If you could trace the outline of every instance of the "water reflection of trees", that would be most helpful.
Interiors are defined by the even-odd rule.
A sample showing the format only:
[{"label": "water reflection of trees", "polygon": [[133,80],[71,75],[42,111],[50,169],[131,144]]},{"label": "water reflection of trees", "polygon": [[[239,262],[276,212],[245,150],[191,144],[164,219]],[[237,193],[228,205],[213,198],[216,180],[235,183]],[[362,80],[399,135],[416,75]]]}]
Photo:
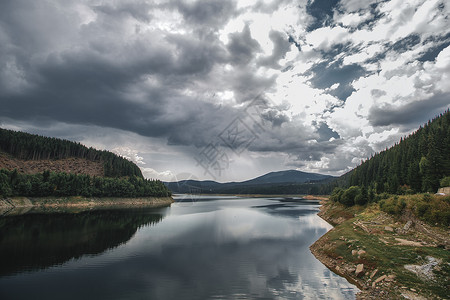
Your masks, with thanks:
[{"label": "water reflection of trees", "polygon": [[10,275],[20,271],[40,269],[63,263],[73,258],[78,258],[87,254],[93,255],[98,254],[127,242],[141,226],[156,224],[162,220],[163,216],[148,209],[132,210],[112,210],[92,211],[73,214],[68,213],[52,214],[32,214],[17,216],[0,217],[0,276]]}]

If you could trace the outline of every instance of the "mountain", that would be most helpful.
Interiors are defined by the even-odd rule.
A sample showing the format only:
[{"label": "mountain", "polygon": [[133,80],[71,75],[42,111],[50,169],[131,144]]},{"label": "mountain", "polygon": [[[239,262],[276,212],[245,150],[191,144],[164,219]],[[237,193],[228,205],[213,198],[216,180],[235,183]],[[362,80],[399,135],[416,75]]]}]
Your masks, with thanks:
[{"label": "mountain", "polygon": [[285,183],[303,183],[323,180],[332,177],[332,176],[314,173],[308,173],[295,170],[289,170],[285,171],[271,172],[269,173],[250,180],[239,183],[241,184],[250,185],[266,184]]},{"label": "mountain", "polygon": [[320,184],[333,179],[333,176],[314,173],[308,173],[295,170],[287,170],[285,171],[271,172],[250,180],[238,182],[219,183],[215,181],[208,181],[186,180],[175,182],[165,182],[166,186],[173,192],[178,193],[213,193],[236,194],[283,194],[308,193],[317,188]]}]

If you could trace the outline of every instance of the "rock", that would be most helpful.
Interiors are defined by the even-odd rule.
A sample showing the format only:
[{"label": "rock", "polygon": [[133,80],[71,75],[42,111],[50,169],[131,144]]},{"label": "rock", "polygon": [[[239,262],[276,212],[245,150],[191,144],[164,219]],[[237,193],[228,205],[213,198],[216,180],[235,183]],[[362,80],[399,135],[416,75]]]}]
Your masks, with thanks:
[{"label": "rock", "polygon": [[385,226],[384,229],[385,231],[394,232],[394,229],[390,226]]},{"label": "rock", "polygon": [[378,271],[378,269],[376,269],[371,273],[370,278],[371,279],[375,276]]},{"label": "rock", "polygon": [[378,283],[382,281],[387,277],[386,275],[382,275],[373,282],[372,286],[374,286]]},{"label": "rock", "polygon": [[388,275],[386,279],[385,280],[385,281],[392,282],[396,276],[392,274],[390,275]]},{"label": "rock", "polygon": [[359,255],[363,255],[366,254],[366,251],[364,250],[360,250],[356,253]]},{"label": "rock", "polygon": [[414,273],[423,279],[428,280],[433,280],[435,276],[433,272],[436,266],[438,266],[441,262],[442,264],[442,260],[429,256],[427,256],[428,263],[426,263],[422,265],[405,265],[404,268]]},{"label": "rock", "polygon": [[404,233],[405,232],[409,231],[410,228],[412,224],[412,221],[408,221],[403,228]]},{"label": "rock", "polygon": [[362,276],[363,274],[364,276],[364,265],[362,264],[358,264],[355,271],[355,275],[358,277]]},{"label": "rock", "polygon": [[353,273],[357,270],[353,267],[347,267],[346,270],[349,274]]},{"label": "rock", "polygon": [[352,255],[354,255],[352,256],[357,255],[358,251],[356,250],[352,250]]}]

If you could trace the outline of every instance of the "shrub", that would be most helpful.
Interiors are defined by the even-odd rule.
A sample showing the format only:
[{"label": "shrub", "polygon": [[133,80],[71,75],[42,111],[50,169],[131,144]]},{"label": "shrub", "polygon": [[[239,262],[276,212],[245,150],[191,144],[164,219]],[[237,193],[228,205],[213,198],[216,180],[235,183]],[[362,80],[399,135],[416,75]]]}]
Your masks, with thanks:
[{"label": "shrub", "polygon": [[404,199],[399,199],[398,195],[393,197],[380,201],[380,209],[385,212],[396,215],[400,215],[406,206],[406,203]]},{"label": "shrub", "polygon": [[335,188],[332,192],[330,196],[330,200],[334,201],[335,202],[340,202],[341,200],[342,195],[344,192],[345,191],[341,188]]},{"label": "shrub", "polygon": [[449,187],[450,185],[450,176],[449,176],[442,178],[440,181],[440,187]]},{"label": "shrub", "polygon": [[450,197],[434,197],[428,194],[425,194],[422,200],[417,201],[414,206],[414,211],[419,218],[433,225],[437,224],[443,226],[450,226]]},{"label": "shrub", "polygon": [[351,186],[343,193],[341,199],[341,203],[347,206],[351,206],[355,204],[355,199],[357,196],[357,195],[361,194],[361,190],[360,187],[356,186]]},{"label": "shrub", "polygon": [[432,196],[429,194],[427,193],[423,195],[423,201],[428,202],[430,202],[432,200]]}]

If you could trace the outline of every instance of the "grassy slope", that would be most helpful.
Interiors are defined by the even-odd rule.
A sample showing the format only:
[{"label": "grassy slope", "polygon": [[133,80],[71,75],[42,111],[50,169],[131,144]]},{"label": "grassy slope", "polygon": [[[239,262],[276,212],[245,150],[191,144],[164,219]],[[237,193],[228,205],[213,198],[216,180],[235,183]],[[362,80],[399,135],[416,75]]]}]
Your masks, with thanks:
[{"label": "grassy slope", "polygon": [[[367,207],[356,206],[348,208],[336,203],[326,202],[320,214],[322,218],[337,226],[312,245],[311,249],[315,256],[331,269],[358,285],[363,291],[358,297],[362,299],[375,299],[379,298],[404,299],[402,295],[409,295],[414,294],[418,297],[422,296],[433,299],[446,299],[448,295],[450,272],[450,251],[446,249],[450,235],[448,228],[428,226],[410,214],[409,219],[413,224],[408,231],[402,231],[408,220],[403,216],[393,216],[380,211],[378,204],[372,204]],[[420,265],[427,263],[427,255],[442,261],[438,266],[433,268],[434,278],[425,279],[408,270],[404,266],[409,264]],[[354,270],[358,264],[364,264],[364,272],[362,276],[356,277]],[[352,250],[365,250],[364,254],[352,254]],[[377,279],[382,278],[383,274],[387,276],[383,280],[374,284]],[[420,232],[428,230],[428,234]],[[444,237],[445,242],[439,237]]]}]

